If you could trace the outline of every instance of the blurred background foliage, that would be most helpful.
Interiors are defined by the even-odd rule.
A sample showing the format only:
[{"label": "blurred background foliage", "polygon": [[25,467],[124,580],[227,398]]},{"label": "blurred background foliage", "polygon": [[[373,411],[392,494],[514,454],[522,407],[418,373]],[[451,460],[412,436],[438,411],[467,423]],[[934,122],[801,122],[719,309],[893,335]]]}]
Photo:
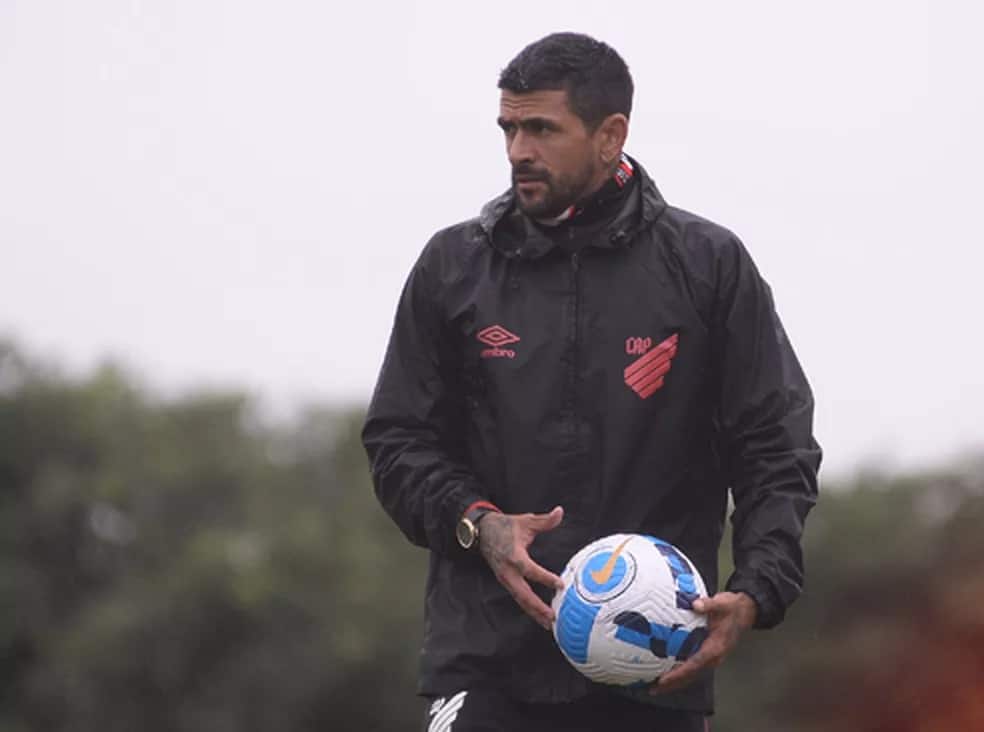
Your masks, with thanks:
[{"label": "blurred background foliage", "polygon": [[[0,732],[63,730],[80,731],[414,730],[423,706],[414,696],[426,554],[407,543],[375,503],[358,434],[360,413],[312,408],[285,424],[260,417],[255,401],[242,394],[210,392],[160,399],[120,368],[107,365],[83,377],[68,377],[8,342],[0,345]],[[945,470],[913,476],[861,475],[847,485],[826,484],[807,534],[808,588],[783,625],[771,632],[750,634],[719,674],[716,732],[739,730],[861,730],[882,731],[984,729],[984,531],[984,461],[969,460]]]}]

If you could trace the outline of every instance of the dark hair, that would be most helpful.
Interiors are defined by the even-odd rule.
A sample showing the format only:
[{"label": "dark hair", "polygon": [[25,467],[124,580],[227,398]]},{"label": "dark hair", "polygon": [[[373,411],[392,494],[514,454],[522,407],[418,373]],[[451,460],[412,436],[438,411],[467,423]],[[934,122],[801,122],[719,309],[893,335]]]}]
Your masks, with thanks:
[{"label": "dark hair", "polygon": [[608,115],[619,113],[629,117],[632,105],[633,83],[627,65],[613,48],[586,35],[568,32],[551,34],[526,46],[506,67],[499,76],[498,88],[516,93],[550,90],[566,90],[571,110],[593,131]]}]

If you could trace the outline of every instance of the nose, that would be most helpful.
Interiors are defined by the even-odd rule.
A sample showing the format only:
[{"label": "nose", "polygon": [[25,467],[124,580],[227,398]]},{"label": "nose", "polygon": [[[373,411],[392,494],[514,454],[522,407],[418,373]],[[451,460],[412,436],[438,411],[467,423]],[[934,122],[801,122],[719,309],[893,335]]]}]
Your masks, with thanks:
[{"label": "nose", "polygon": [[511,166],[515,168],[519,163],[530,163],[534,162],[536,157],[534,146],[530,137],[520,129],[515,132],[507,141],[507,155]]}]

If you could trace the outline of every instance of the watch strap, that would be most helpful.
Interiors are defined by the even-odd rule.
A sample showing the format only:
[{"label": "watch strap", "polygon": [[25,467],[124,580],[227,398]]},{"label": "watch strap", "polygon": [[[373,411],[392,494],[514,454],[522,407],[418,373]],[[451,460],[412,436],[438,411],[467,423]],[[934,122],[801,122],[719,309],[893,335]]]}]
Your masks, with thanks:
[{"label": "watch strap", "polygon": [[480,500],[472,503],[466,508],[462,515],[463,518],[467,518],[471,521],[476,524],[479,519],[488,512],[503,512],[496,505],[488,501]]}]

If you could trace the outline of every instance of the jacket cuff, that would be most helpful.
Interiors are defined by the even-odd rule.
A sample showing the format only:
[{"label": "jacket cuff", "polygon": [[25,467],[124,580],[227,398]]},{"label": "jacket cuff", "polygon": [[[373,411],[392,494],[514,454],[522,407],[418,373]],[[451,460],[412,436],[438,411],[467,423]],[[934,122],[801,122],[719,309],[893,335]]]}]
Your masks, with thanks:
[{"label": "jacket cuff", "polygon": [[737,570],[729,579],[725,588],[728,591],[736,593],[741,592],[746,594],[753,600],[757,607],[756,620],[753,628],[758,629],[768,629],[780,624],[785,614],[785,608],[779,600],[771,585],[763,579],[750,577]]},{"label": "jacket cuff", "polygon": [[443,524],[440,528],[440,537],[438,542],[431,546],[445,547],[450,554],[464,551],[457,542],[456,531],[458,523],[468,509],[475,504],[485,502],[486,498],[478,492],[478,486],[473,484],[469,481],[461,486],[459,490],[454,491],[443,511]]}]

